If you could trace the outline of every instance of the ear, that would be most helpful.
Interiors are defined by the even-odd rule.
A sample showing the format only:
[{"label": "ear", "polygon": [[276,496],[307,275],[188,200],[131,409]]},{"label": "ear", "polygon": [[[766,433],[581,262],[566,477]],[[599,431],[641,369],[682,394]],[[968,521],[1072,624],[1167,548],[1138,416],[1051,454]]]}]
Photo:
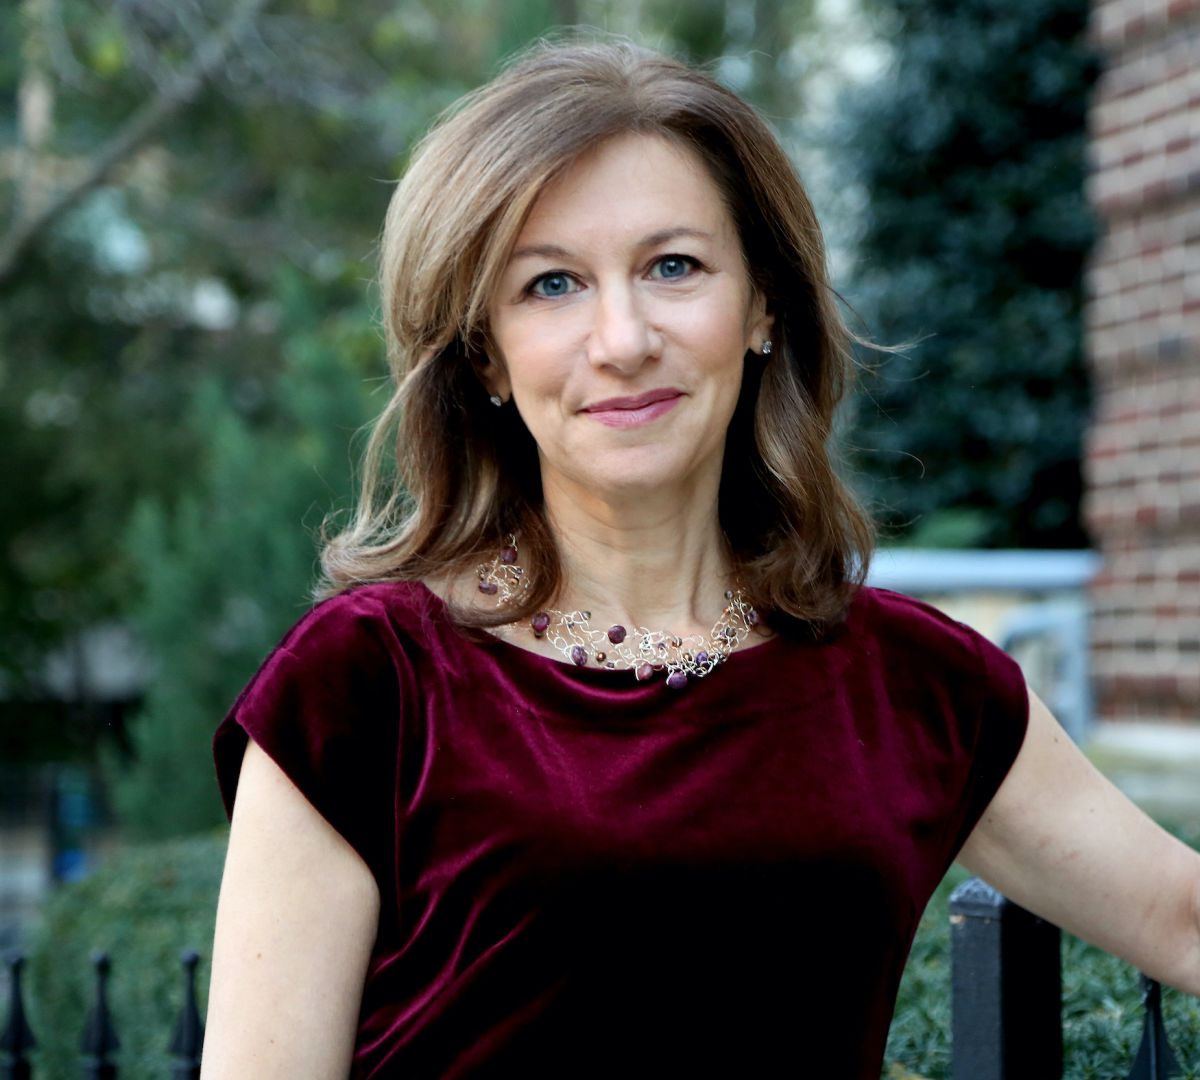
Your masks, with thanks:
[{"label": "ear", "polygon": [[752,297],[747,322],[748,331],[746,341],[746,351],[751,351],[757,354],[761,353],[763,342],[771,339],[775,322],[773,314],[768,311],[765,298],[759,290],[755,287]]},{"label": "ear", "polygon": [[488,395],[498,395],[507,402],[511,397],[511,385],[503,365],[486,352],[473,357],[471,362],[476,374],[486,391]]}]

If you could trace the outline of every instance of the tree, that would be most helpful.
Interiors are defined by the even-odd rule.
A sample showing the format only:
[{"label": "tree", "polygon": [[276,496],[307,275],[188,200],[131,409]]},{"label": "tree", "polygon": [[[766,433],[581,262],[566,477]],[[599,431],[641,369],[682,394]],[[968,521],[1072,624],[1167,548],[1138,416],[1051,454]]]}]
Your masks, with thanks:
[{"label": "tree", "polygon": [[913,543],[1060,547],[1086,544],[1079,515],[1081,435],[1089,397],[1081,352],[1082,273],[1094,230],[1084,194],[1086,100],[1097,66],[1084,41],[1087,0],[1037,0],[1015,5],[993,0],[879,0],[872,7],[895,54],[890,72],[853,97],[840,121],[846,170],[863,189],[857,268],[847,291],[870,336],[884,343],[919,342],[895,357],[862,353],[866,371],[847,436],[868,497],[888,531]]},{"label": "tree", "polygon": [[18,125],[3,133],[15,168],[0,177],[0,437],[8,467],[0,534],[0,669],[11,692],[35,694],[45,652],[86,626],[124,614],[140,586],[119,540],[138,500],[151,495],[170,503],[186,491],[204,454],[206,434],[181,422],[199,381],[212,375],[224,386],[229,406],[253,426],[270,418],[273,378],[286,344],[277,291],[281,267],[305,277],[318,308],[331,297],[368,306],[373,248],[393,178],[413,137],[494,58],[470,19],[444,19],[433,5],[294,0],[185,2],[170,0],[28,0],[0,9],[0,34],[25,44],[20,52],[0,54],[0,95],[22,103]]},{"label": "tree", "polygon": [[132,762],[111,749],[104,758],[114,805],[131,835],[157,839],[208,828],[222,819],[210,768],[213,728],[269,648],[308,606],[316,535],[327,513],[349,502],[349,442],[370,417],[372,407],[362,379],[348,378],[349,372],[371,370],[377,358],[378,338],[365,306],[353,303],[353,281],[341,298],[315,297],[307,281],[286,272],[278,286],[287,343],[274,382],[271,420],[251,422],[230,408],[227,388],[212,377],[199,383],[185,421],[203,449],[193,482],[177,500],[145,495],[137,506],[125,543],[140,584],[129,614],[144,641],[152,643],[156,669],[131,736]]}]

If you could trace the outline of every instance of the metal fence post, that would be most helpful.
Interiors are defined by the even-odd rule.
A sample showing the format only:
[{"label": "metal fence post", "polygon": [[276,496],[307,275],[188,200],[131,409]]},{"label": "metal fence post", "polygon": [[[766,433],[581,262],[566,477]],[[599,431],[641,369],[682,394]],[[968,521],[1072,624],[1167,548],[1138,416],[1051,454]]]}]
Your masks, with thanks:
[{"label": "metal fence post", "polygon": [[36,1046],[36,1041],[27,1021],[22,993],[21,972],[25,959],[20,950],[11,950],[6,958],[10,974],[10,997],[8,1018],[0,1040],[0,1080],[31,1080],[31,1066],[26,1054]]},{"label": "metal fence post", "polygon": [[1061,953],[1059,928],[1016,905],[979,878],[972,878],[955,888],[949,902],[952,948],[952,1075],[955,1080],[1060,1080],[1063,1067],[1061,1012]]},{"label": "metal fence post", "polygon": [[199,1015],[195,991],[195,978],[199,955],[195,950],[185,949],[181,956],[184,973],[184,998],[170,1045],[170,1053],[176,1059],[172,1069],[172,1080],[199,1080],[201,1054],[204,1029]]},{"label": "metal fence post", "polygon": [[1140,980],[1145,1016],[1141,1043],[1128,1080],[1169,1080],[1179,1074],[1179,1064],[1168,1042],[1161,1009],[1161,984],[1141,973]]},{"label": "metal fence post", "polygon": [[83,1059],[82,1077],[86,1080],[114,1080],[117,1076],[117,1067],[110,1057],[119,1047],[120,1043],[113,1027],[107,999],[107,983],[112,964],[106,952],[98,951],[93,953],[92,958],[96,973],[95,1002],[89,1011],[81,1044]]}]

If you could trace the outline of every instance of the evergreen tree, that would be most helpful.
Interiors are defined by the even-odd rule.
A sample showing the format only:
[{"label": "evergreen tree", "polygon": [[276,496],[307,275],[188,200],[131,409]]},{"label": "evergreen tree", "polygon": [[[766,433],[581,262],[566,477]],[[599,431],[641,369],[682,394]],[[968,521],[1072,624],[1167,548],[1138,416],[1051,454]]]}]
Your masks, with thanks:
[{"label": "evergreen tree", "polygon": [[1094,229],[1084,194],[1086,101],[1097,66],[1084,41],[1088,0],[878,0],[874,7],[895,53],[888,73],[852,97],[841,119],[847,173],[861,186],[863,207],[857,266],[847,292],[868,336],[884,344],[917,342],[900,355],[860,354],[866,369],[849,426],[848,443],[868,498],[888,534],[916,544],[1054,547],[1086,545],[1079,516],[1081,435],[1089,397],[1081,354],[1082,272]]},{"label": "evergreen tree", "polygon": [[366,309],[343,303],[321,313],[305,280],[289,273],[280,284],[287,344],[271,396],[257,402],[211,376],[196,387],[186,425],[204,448],[192,481],[179,497],[144,496],[137,506],[124,547],[140,584],[128,614],[152,652],[156,668],[144,704],[131,728],[132,761],[107,747],[103,760],[115,810],[131,836],[163,838],[209,827],[224,820],[212,773],[211,743],[214,727],[275,641],[309,607],[316,535],[327,512],[349,503],[349,444],[381,402],[370,402],[364,380],[348,377],[376,366],[379,339]]}]

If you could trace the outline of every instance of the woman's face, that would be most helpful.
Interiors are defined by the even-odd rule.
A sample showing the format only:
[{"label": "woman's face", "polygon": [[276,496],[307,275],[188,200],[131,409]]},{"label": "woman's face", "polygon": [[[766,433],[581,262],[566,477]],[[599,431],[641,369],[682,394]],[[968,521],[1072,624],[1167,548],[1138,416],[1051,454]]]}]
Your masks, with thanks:
[{"label": "woman's face", "polygon": [[629,134],[607,140],[578,159],[539,194],[487,311],[496,353],[485,373],[490,389],[512,400],[538,446],[545,488],[565,483],[592,493],[639,493],[692,490],[698,478],[719,479],[725,436],[739,395],[745,351],[759,351],[772,323],[749,281],[736,228],[706,167],[694,152],[655,135]]}]

